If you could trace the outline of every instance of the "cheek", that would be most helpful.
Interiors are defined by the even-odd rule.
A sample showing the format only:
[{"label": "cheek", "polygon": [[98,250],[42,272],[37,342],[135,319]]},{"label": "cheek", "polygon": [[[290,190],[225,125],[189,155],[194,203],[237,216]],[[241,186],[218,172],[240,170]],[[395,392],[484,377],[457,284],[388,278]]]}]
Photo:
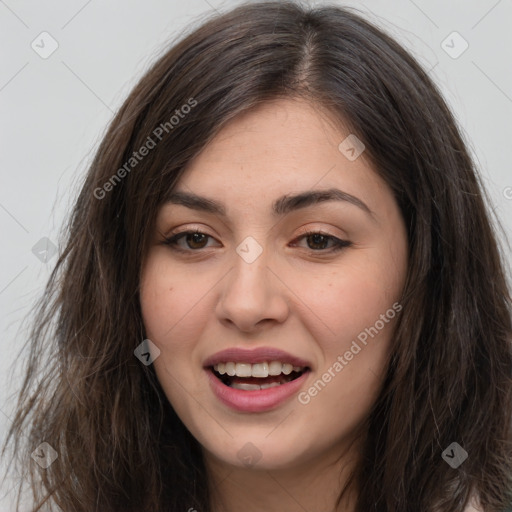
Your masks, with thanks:
[{"label": "cheek", "polygon": [[147,337],[160,348],[160,354],[153,363],[159,380],[170,402],[175,406],[181,404],[184,408],[187,402],[182,386],[199,396],[201,390],[193,387],[197,384],[192,382],[190,368],[200,364],[196,351],[198,340],[204,327],[200,319],[207,317],[201,314],[201,308],[204,303],[200,301],[211,287],[207,282],[199,280],[193,281],[182,272],[176,272],[175,267],[168,263],[168,258],[161,254],[153,254],[148,260],[141,279],[140,296],[141,311]]},{"label": "cheek", "polygon": [[[165,255],[157,254],[148,259],[141,281],[140,300],[142,314],[147,336],[158,344],[167,345],[174,342],[178,347],[191,337],[194,326],[198,326],[201,308],[201,299],[210,287],[207,282],[195,280],[192,283],[185,273],[176,272],[175,267],[166,261]],[[193,316],[194,322],[190,321]]]},{"label": "cheek", "polygon": [[397,316],[401,308],[398,302],[401,289],[400,275],[385,270],[385,266],[372,263],[362,256],[359,262],[344,266],[342,270],[329,276],[322,285],[316,280],[316,293],[310,295],[308,305],[315,315],[309,315],[311,322],[309,329],[313,332],[323,355],[320,367],[299,400],[308,416],[308,428],[322,430],[335,436],[353,429],[366,415],[378,396],[383,380]]},{"label": "cheek", "polygon": [[170,400],[179,400],[180,382],[185,382],[191,377],[188,368],[192,365],[199,365],[200,361],[196,351],[196,340],[200,339],[203,328],[201,310],[205,301],[200,301],[211,286],[198,280],[192,283],[184,277],[184,273],[178,273],[162,258],[154,257],[148,261],[141,282],[140,299],[142,316],[147,336],[160,350],[160,356],[154,360],[155,370],[164,389]]},{"label": "cheek", "polygon": [[397,265],[391,266],[387,260],[380,259],[378,255],[353,252],[337,270],[324,275],[316,275],[301,281],[300,295],[306,298],[305,303],[315,315],[309,315],[311,322],[310,328],[318,333],[316,339],[323,340],[325,352],[348,350],[351,341],[363,331],[378,322],[379,329],[386,333],[394,322],[388,321],[383,328],[380,320],[399,298],[403,283],[403,269]]}]

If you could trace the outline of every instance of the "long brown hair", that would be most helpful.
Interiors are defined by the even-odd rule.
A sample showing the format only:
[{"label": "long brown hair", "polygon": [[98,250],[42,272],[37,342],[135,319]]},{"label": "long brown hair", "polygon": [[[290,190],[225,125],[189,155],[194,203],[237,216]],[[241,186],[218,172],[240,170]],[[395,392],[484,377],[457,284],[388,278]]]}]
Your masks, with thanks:
[{"label": "long brown hair", "polygon": [[[63,248],[36,310],[27,348],[25,376],[8,442],[22,467],[29,467],[35,512],[54,502],[65,511],[110,512],[210,510],[207,477],[199,445],[177,417],[159,385],[153,367],[142,365],[133,352],[145,337],[138,296],[139,279],[157,212],[188,164],[229,120],[250,108],[275,98],[300,97],[326,108],[366,145],[365,155],[392,189],[408,229],[410,265],[402,299],[403,311],[395,333],[388,372],[382,391],[369,415],[365,446],[357,472],[359,512],[461,511],[474,491],[487,512],[503,511],[512,499],[512,351],[511,298],[485,193],[452,114],[428,75],[400,45],[351,9],[329,6],[310,8],[295,2],[278,1],[244,5],[208,20],[166,51],[138,83],[114,118],[91,165],[63,234]],[[44,441],[57,451],[58,459],[44,470],[30,460],[30,453]],[[444,461],[441,453],[455,441],[469,454],[456,470]]]}]

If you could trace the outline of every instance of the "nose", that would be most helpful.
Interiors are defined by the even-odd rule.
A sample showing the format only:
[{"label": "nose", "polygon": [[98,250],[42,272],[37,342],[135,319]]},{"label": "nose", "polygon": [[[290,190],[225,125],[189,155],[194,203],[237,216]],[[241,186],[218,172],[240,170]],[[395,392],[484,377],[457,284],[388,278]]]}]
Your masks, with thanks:
[{"label": "nose", "polygon": [[289,314],[289,300],[287,287],[279,277],[277,271],[270,268],[267,256],[267,251],[263,250],[262,254],[254,261],[248,263],[235,252],[233,259],[233,267],[221,282],[221,293],[216,308],[216,314],[220,321],[225,324],[246,333],[255,332],[265,325],[274,323],[279,324],[284,322]]}]

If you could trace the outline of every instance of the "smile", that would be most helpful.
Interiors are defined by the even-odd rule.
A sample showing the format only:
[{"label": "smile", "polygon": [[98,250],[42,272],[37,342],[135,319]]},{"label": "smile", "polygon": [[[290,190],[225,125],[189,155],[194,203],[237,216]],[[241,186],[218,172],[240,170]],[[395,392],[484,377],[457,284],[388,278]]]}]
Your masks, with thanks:
[{"label": "smile", "polygon": [[210,388],[217,399],[224,405],[239,412],[262,412],[271,410],[282,404],[300,391],[312,370],[312,362],[274,347],[262,346],[254,349],[250,349],[243,347],[233,347],[225,349],[210,356],[203,363],[203,368],[209,380]]},{"label": "smile", "polygon": [[[290,369],[286,366],[281,364],[281,372],[277,375],[267,375],[267,377],[252,377],[252,367],[266,364],[265,362],[253,365],[246,365],[251,367],[251,376],[243,377],[236,374],[232,376],[228,375],[224,367],[224,375],[217,370],[211,367],[205,369],[209,380],[210,388],[215,396],[221,403],[238,412],[255,413],[269,411],[276,408],[301,391],[310,372],[308,367],[299,368],[299,372],[293,369],[286,375],[283,371],[283,365],[286,372]],[[227,362],[228,368],[232,373],[231,364]],[[248,373],[248,369],[242,369],[242,373]],[[243,365],[246,363],[237,363],[234,368],[239,364]]]},{"label": "smile", "polygon": [[213,372],[225,385],[236,389],[249,391],[254,390],[266,389],[279,386],[296,379],[305,371],[306,367],[294,366],[288,363],[282,363],[278,361],[272,361],[253,364],[247,363],[234,362],[218,363],[213,366]]}]

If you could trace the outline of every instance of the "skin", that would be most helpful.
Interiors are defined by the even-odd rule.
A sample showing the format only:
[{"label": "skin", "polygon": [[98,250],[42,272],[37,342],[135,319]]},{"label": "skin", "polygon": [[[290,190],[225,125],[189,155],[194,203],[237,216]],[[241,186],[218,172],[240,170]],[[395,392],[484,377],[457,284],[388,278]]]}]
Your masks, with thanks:
[{"label": "skin", "polygon": [[[349,349],[353,340],[400,300],[407,268],[407,237],[403,220],[390,190],[362,155],[351,162],[337,147],[351,133],[334,123],[322,109],[301,100],[280,99],[242,114],[228,123],[185,171],[175,190],[190,192],[224,203],[227,218],[174,204],[163,205],[157,217],[153,241],[143,269],[140,300],[147,336],[162,351],[153,363],[161,385],[181,420],[203,447],[216,511],[297,510],[304,508],[310,512],[332,510],[340,489],[359,453],[358,427],[367,415],[381,388],[396,319],[388,322],[308,404],[301,404],[295,396],[271,411],[256,413],[237,412],[222,404],[211,391],[202,362],[224,348],[274,346],[310,361],[312,370],[301,391],[309,389]],[[335,187],[357,197],[367,205],[373,215],[348,202],[328,201],[276,217],[271,210],[272,203],[283,195]],[[260,256],[249,265],[235,249],[249,235],[264,249]],[[195,228],[209,236],[202,239],[182,238],[177,244],[187,252],[181,254],[163,242],[167,236]],[[302,236],[305,229],[324,232],[333,237],[352,242],[350,246],[332,253],[333,242]],[[250,441],[262,456],[253,466],[247,468],[236,454]],[[338,510],[352,511],[353,504],[346,500]]]}]

